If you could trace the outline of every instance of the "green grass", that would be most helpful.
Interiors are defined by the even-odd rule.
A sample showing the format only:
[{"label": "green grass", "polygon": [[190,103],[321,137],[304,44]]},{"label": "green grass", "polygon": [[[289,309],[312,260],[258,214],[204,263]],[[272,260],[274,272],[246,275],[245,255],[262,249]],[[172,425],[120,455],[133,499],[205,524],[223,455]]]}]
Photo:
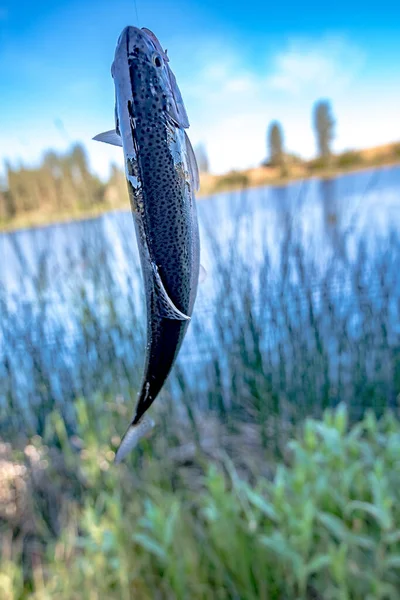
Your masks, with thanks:
[{"label": "green grass", "polygon": [[248,176],[244,173],[236,171],[232,171],[219,178],[215,186],[215,191],[221,191],[235,189],[240,189],[248,187],[249,183]]},{"label": "green grass", "polygon": [[[342,405],[335,411],[326,411],[323,420],[308,419],[286,446],[286,461],[269,461],[270,476],[261,475],[257,467],[242,469],[224,452],[213,461],[200,445],[190,461],[168,458],[169,443],[159,434],[119,467],[113,466],[109,440],[120,417],[112,405],[98,402],[89,412],[82,401],[77,405],[79,450],[65,438],[62,422],[56,412],[49,419],[47,440],[52,439],[53,447],[46,445],[46,439],[36,437],[25,461],[31,472],[35,471],[33,456],[47,457],[41,473],[65,500],[58,505],[62,526],[57,537],[45,530],[51,506],[46,509],[36,500],[34,509],[38,526],[36,547],[31,539],[27,543],[36,553],[21,556],[21,531],[9,549],[3,550],[0,578],[5,600],[28,598],[90,599],[171,598],[181,599],[236,598],[245,600],[311,598],[359,600],[397,598],[400,585],[400,422],[389,412],[378,421],[371,412],[358,424],[350,428],[346,408]],[[243,438],[243,453],[248,452],[248,439]],[[36,479],[35,499],[42,497]],[[80,492],[67,494],[75,484]]]},{"label": "green grass", "polygon": [[360,152],[349,150],[339,155],[336,159],[336,165],[340,168],[350,169],[355,166],[362,165],[364,161]]}]

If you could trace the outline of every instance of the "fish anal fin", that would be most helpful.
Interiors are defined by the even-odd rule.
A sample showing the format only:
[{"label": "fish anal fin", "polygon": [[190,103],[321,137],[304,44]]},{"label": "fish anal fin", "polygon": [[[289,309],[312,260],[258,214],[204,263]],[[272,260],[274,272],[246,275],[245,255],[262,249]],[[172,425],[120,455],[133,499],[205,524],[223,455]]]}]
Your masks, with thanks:
[{"label": "fish anal fin", "polygon": [[162,281],[156,265],[152,263],[154,277],[157,297],[159,303],[160,313],[164,318],[175,320],[190,320],[190,316],[187,316],[176,307],[170,298],[166,290]]}]

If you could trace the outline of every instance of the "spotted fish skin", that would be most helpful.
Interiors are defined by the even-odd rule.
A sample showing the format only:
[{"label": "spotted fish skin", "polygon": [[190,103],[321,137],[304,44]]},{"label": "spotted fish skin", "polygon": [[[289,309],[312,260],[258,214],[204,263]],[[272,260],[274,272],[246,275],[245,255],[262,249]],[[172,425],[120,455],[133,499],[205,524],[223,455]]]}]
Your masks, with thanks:
[{"label": "spotted fish skin", "polygon": [[198,175],[193,152],[184,129],[189,125],[182,99],[174,77],[168,64],[169,60],[153,33],[133,27],[126,27],[119,38],[112,70],[116,92],[116,136],[120,136],[124,152],[127,181],[141,263],[146,298],[147,320],[147,339],[144,374],[131,427],[138,424],[159,393],[176,359],[192,315],[199,277],[199,235],[194,194]]}]

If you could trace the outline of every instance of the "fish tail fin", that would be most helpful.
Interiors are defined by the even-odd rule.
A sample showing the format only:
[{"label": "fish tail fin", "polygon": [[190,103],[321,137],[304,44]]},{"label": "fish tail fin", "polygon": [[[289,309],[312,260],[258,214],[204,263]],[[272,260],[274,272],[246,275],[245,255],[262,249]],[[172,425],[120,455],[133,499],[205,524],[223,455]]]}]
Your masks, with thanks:
[{"label": "fish tail fin", "polygon": [[144,437],[152,430],[155,424],[154,420],[148,417],[143,417],[137,424],[131,423],[128,429],[125,433],[122,439],[115,456],[114,463],[119,464],[139,442]]}]

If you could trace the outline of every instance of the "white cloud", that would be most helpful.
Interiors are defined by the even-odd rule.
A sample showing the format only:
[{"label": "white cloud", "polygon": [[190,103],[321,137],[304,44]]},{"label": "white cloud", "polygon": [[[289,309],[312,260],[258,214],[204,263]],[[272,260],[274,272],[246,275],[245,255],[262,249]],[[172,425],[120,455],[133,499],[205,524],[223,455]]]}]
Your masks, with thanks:
[{"label": "white cloud", "polygon": [[327,94],[334,93],[345,88],[359,72],[365,58],[363,52],[341,37],[326,37],[319,41],[296,40],[289,43],[287,49],[277,55],[273,62],[274,69],[268,80],[270,87],[274,89],[297,94],[312,90],[322,90]]}]

